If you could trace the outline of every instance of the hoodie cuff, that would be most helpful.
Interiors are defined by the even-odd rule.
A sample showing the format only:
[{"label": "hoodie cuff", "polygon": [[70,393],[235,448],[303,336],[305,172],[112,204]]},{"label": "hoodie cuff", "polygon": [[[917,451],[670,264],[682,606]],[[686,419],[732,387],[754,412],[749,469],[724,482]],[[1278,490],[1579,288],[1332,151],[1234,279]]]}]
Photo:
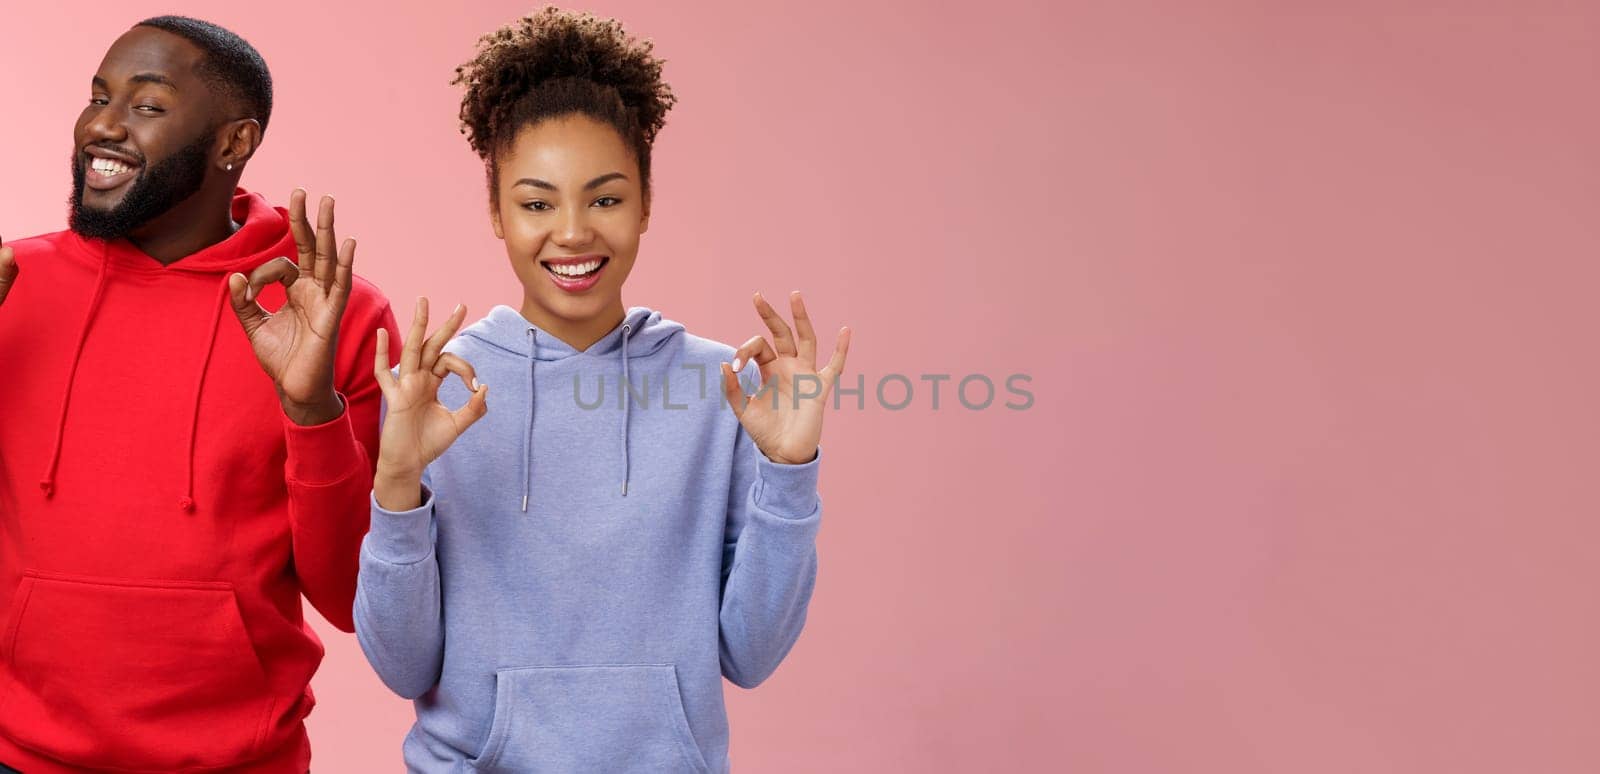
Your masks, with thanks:
[{"label": "hoodie cuff", "polygon": [[347,398],[341,393],[336,393],[346,409],[337,417],[321,425],[305,426],[296,424],[285,415],[282,419],[285,430],[287,451],[286,474],[288,479],[297,483],[315,486],[326,485],[343,480],[363,467],[362,451],[351,424]]},{"label": "hoodie cuff", "polygon": [[389,511],[379,505],[374,494],[370,495],[371,516],[369,532],[365,542],[366,550],[376,558],[390,564],[412,564],[427,558],[432,549],[431,521],[434,502],[431,490],[423,485],[422,492],[422,504],[416,508],[404,511]]},{"label": "hoodie cuff", "polygon": [[785,464],[773,462],[758,450],[757,475],[753,497],[755,505],[762,510],[786,519],[803,519],[811,516],[817,511],[819,503],[817,488],[819,469],[822,453],[820,444],[816,455],[810,462],[799,464]]}]

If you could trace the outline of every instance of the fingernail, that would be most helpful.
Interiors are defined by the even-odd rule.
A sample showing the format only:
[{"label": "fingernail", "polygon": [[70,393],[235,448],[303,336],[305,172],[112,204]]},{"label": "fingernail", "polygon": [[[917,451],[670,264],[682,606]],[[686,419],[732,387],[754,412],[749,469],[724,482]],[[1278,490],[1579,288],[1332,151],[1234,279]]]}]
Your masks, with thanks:
[{"label": "fingernail", "polygon": [[481,386],[479,381],[476,377],[472,381],[472,390],[475,392],[479,390]]},{"label": "fingernail", "polygon": [[732,363],[731,367],[733,371],[737,372],[741,369],[742,359],[737,357]]}]

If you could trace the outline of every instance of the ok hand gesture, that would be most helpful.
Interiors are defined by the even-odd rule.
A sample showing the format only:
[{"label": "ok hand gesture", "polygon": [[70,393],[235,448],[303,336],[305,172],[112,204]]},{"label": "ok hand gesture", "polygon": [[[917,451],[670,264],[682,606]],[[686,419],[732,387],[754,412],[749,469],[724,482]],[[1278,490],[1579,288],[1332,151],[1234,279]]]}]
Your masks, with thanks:
[{"label": "ok hand gesture", "polygon": [[794,332],[758,292],[753,299],[757,311],[772,334],[772,344],[760,336],[753,337],[736,351],[735,364],[753,360],[759,364],[763,390],[751,398],[744,395],[733,365],[721,364],[724,393],[735,415],[761,451],[773,462],[804,465],[815,457],[820,439],[824,408],[838,376],[842,373],[850,339],[850,328],[841,328],[831,360],[820,371],[815,367],[817,341],[799,291],[792,292],[790,299],[795,328]]},{"label": "ok hand gesture", "polygon": [[[334,388],[334,361],[340,322],[351,289],[355,240],[347,239],[335,251],[334,199],[322,197],[315,234],[306,218],[305,191],[297,188],[290,196],[290,225],[298,251],[298,264],[280,256],[256,268],[248,278],[238,273],[229,278],[230,301],[264,371],[274,380],[284,412],[299,425],[320,425],[339,416],[343,409]],[[286,303],[275,313],[268,313],[256,300],[262,287],[276,281],[286,287]]]},{"label": "ok hand gesture", "polygon": [[[374,490],[380,505],[388,510],[408,510],[420,504],[420,483],[423,470],[443,453],[467,429],[486,414],[487,385],[478,384],[473,367],[455,354],[442,352],[443,347],[453,337],[466,315],[466,307],[458,305],[443,327],[425,340],[428,317],[426,298],[419,298],[410,330],[403,345],[398,376],[391,372],[387,330],[379,328],[374,372],[386,402]],[[438,390],[449,373],[456,373],[473,393],[465,405],[453,411],[438,401]]]}]

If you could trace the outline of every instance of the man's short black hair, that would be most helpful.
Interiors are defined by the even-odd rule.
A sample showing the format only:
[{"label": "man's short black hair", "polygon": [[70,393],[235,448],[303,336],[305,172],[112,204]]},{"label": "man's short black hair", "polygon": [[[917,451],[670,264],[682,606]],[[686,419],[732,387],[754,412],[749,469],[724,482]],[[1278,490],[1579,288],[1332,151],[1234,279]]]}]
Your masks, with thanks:
[{"label": "man's short black hair", "polygon": [[264,60],[256,49],[238,35],[216,24],[186,16],[164,15],[147,19],[136,25],[157,28],[180,36],[199,47],[206,54],[197,72],[210,86],[238,103],[245,113],[230,118],[255,118],[265,132],[272,106],[272,85],[270,73]]}]

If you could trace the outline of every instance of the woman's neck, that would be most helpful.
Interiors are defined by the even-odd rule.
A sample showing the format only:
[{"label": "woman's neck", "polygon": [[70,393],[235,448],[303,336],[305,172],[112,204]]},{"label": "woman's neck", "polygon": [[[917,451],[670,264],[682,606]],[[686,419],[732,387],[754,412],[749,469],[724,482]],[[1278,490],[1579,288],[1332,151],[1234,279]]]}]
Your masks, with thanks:
[{"label": "woman's neck", "polygon": [[557,316],[526,298],[520,310],[521,315],[532,324],[549,333],[578,351],[584,351],[622,323],[627,313],[619,296],[606,305],[605,311],[590,318],[574,320]]}]

